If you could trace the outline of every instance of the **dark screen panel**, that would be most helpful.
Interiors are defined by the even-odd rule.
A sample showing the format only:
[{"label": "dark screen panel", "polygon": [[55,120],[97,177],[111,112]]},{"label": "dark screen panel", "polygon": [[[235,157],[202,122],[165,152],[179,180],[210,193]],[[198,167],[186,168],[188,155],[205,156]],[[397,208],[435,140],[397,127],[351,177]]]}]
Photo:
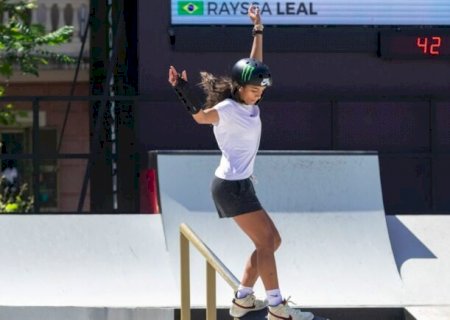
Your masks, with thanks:
[{"label": "dark screen panel", "polygon": [[336,132],[337,132],[336,141],[338,149],[363,150],[423,152],[430,150],[430,111],[428,103],[422,102],[339,102],[336,109],[337,125]]},{"label": "dark screen panel", "polygon": [[185,109],[183,105],[173,96],[173,102],[159,102],[143,103],[139,104],[138,117],[139,127],[138,136],[145,137],[140,140],[140,151],[145,153],[149,150],[188,150],[197,149],[201,150],[210,149],[217,149],[212,130],[211,125],[200,125],[195,122],[190,114]]},{"label": "dark screen panel", "polygon": [[279,102],[280,103],[269,102],[263,102],[261,105],[261,117],[263,130],[261,141],[261,149],[270,150],[296,150],[331,149],[331,103]]},{"label": "dark screen panel", "polygon": [[380,155],[380,170],[384,203],[386,213],[391,214],[403,214],[428,213],[432,208],[431,179],[431,162],[429,158],[423,157],[397,157]]},{"label": "dark screen panel", "polygon": [[[261,149],[274,150],[331,149],[331,105],[327,103],[302,103],[298,102],[284,103],[262,102],[260,106],[262,127]],[[196,149],[205,150],[218,148],[214,138],[212,126],[197,124],[189,113],[185,111],[183,106],[174,98],[173,102],[163,102],[141,103],[139,107],[139,136],[146,138],[142,140],[141,151],[150,150],[185,149]]]},{"label": "dark screen panel", "polygon": [[436,103],[436,112],[435,121],[436,129],[435,127],[436,133],[436,145],[437,151],[450,151],[450,102],[442,102],[440,103]]},{"label": "dark screen panel", "polygon": [[434,205],[435,209],[439,212],[448,212],[450,207],[450,155],[441,155],[437,156],[433,159],[433,183],[434,191],[433,195]]},{"label": "dark screen panel", "polygon": [[[275,52],[277,53],[288,52],[365,52],[375,55],[378,49],[378,32],[376,29],[362,28],[333,28],[294,26],[285,27],[275,26],[266,26],[264,30],[264,48],[265,52]],[[173,49],[182,52],[243,52],[248,51],[251,34],[249,27],[235,26],[172,26],[169,31],[170,33],[169,39]]]}]

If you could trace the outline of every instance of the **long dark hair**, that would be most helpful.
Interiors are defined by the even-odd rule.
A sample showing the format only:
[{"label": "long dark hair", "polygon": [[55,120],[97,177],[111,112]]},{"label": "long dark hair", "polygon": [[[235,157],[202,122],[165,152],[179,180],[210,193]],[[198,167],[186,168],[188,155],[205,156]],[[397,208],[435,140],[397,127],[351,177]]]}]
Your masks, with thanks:
[{"label": "long dark hair", "polygon": [[238,84],[232,81],[231,77],[217,77],[210,73],[206,72],[200,72],[201,81],[198,85],[202,88],[206,95],[206,100],[204,106],[205,109],[211,108],[218,103],[228,98],[234,99],[240,101],[239,95],[237,94]]}]

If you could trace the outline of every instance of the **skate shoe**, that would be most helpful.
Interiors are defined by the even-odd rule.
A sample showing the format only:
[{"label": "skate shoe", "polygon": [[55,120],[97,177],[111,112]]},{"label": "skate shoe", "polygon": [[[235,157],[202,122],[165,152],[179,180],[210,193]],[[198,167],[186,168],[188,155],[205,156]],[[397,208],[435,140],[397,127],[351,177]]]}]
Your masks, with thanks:
[{"label": "skate shoe", "polygon": [[290,302],[288,297],[288,299],[283,301],[282,303],[278,305],[273,307],[269,306],[269,310],[267,319],[270,320],[312,320],[315,316],[310,312],[304,312],[299,309],[295,309],[291,308],[288,304]]},{"label": "skate shoe", "polygon": [[236,297],[232,300],[232,303],[229,314],[233,317],[238,318],[243,316],[249,312],[260,310],[266,308],[268,304],[267,300],[261,300],[257,299],[253,294],[250,294],[245,297],[240,299]]}]

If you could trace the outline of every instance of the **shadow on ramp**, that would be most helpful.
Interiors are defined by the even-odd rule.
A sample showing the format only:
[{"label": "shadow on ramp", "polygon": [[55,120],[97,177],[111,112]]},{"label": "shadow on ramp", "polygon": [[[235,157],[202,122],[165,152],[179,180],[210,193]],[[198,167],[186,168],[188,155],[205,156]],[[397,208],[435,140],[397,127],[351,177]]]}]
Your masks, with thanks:
[{"label": "shadow on ramp", "polygon": [[435,259],[437,258],[427,247],[423,242],[395,216],[388,216],[388,229],[395,260],[399,274],[401,274],[402,265],[407,261],[411,259]]}]

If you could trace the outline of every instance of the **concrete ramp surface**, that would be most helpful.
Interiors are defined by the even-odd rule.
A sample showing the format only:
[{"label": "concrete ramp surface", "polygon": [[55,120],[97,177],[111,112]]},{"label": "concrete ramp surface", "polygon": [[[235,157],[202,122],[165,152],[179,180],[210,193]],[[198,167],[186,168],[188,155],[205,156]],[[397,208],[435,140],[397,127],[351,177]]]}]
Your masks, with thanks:
[{"label": "concrete ramp surface", "polygon": [[179,297],[170,268],[168,256],[165,245],[160,215],[2,215],[0,221],[0,306],[36,306],[129,307],[157,307],[179,305]]},{"label": "concrete ramp surface", "polygon": [[[81,215],[0,215],[0,320],[123,320],[173,320],[180,305],[179,269],[179,227],[182,222],[188,224],[239,279],[245,262],[253,249],[252,243],[231,219],[219,219],[210,196],[210,184],[220,157],[218,153],[178,152],[154,153],[157,160],[161,214]],[[256,191],[280,231],[284,243],[276,254],[282,292],[303,308],[350,307],[405,308],[419,320],[426,319],[432,314],[449,319],[450,293],[450,216],[385,216],[382,198],[377,155],[369,153],[315,153],[261,152],[256,161]],[[192,247],[191,252],[191,298],[193,306],[204,308],[206,304],[206,262]],[[217,278],[217,302],[219,307],[228,308],[233,292],[224,281]],[[260,296],[265,294],[260,280],[255,289]]]},{"label": "concrete ramp surface", "polygon": [[[358,153],[337,154],[333,153],[261,153],[256,160],[256,191],[264,207],[268,210],[279,230],[283,241],[282,246],[277,253],[278,270],[282,292],[303,306],[391,306],[401,305],[402,285],[391,247],[384,213],[377,155]],[[178,227],[181,222],[190,225],[239,279],[245,261],[253,249],[251,242],[236,226],[232,219],[219,219],[210,196],[210,183],[220,158],[218,154],[167,154],[158,154],[158,176],[163,221],[168,248],[171,253],[171,261],[174,268],[178,263]],[[204,274],[204,259],[194,255],[192,278],[194,295],[191,300],[194,305],[205,305]],[[218,288],[218,304],[227,306],[232,295],[231,289],[219,281]],[[264,292],[259,282],[260,294]]]}]

